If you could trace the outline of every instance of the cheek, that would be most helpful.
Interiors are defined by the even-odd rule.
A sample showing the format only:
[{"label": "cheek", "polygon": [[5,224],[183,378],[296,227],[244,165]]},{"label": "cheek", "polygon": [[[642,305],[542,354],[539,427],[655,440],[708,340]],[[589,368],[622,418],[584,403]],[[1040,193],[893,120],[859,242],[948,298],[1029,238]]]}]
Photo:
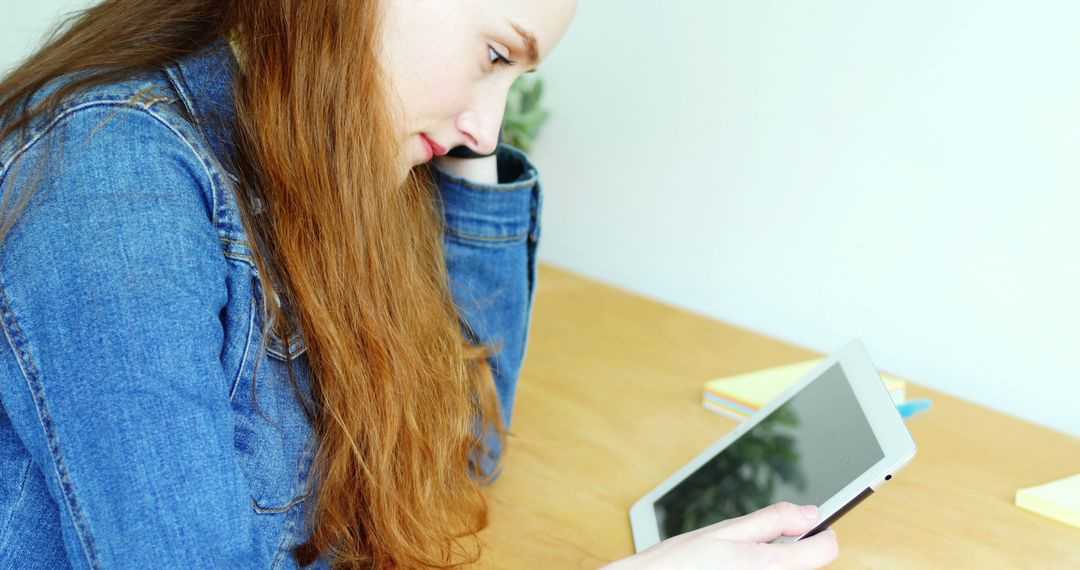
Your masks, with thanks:
[{"label": "cheek", "polygon": [[466,60],[464,56],[453,57],[445,53],[433,53],[430,58],[426,58],[416,66],[405,80],[406,87],[401,94],[407,115],[413,120],[425,123],[448,120],[467,109],[475,81],[475,73],[470,73],[471,58]]},{"label": "cheek", "polygon": [[483,75],[480,67],[483,63],[483,41],[471,19],[471,10],[462,6],[475,7],[473,1],[463,3],[459,0],[396,0],[387,4],[389,14],[386,19],[388,26],[383,35],[383,62],[399,107],[400,129],[407,134],[433,130],[446,131],[446,123],[471,106],[477,84]]},{"label": "cheek", "polygon": [[445,128],[445,123],[469,107],[475,85],[482,74],[480,68],[482,61],[481,44],[455,33],[430,33],[431,29],[449,29],[442,26],[427,27],[424,33],[418,33],[410,20],[406,29],[395,36],[388,49],[389,56],[385,62],[392,89],[396,93],[400,108],[401,128],[408,134]]}]

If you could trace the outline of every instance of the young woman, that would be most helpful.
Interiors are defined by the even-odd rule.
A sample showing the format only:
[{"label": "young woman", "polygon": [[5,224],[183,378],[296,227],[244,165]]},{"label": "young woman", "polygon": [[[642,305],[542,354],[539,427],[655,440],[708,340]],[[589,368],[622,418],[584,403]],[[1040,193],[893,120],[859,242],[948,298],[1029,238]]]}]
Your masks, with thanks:
[{"label": "young woman", "polygon": [[[574,12],[574,0],[109,0],[84,12],[0,84],[0,319],[5,340],[0,357],[0,568],[201,567],[444,567],[475,560],[486,511],[481,485],[495,478],[525,347],[534,287],[540,192],[536,171],[523,154],[496,141],[510,83],[542,61],[563,35]],[[616,566],[820,566],[836,555],[832,533],[788,546],[758,544],[810,528],[817,512],[784,504],[667,541]],[[457,146],[467,158],[444,156]]]}]

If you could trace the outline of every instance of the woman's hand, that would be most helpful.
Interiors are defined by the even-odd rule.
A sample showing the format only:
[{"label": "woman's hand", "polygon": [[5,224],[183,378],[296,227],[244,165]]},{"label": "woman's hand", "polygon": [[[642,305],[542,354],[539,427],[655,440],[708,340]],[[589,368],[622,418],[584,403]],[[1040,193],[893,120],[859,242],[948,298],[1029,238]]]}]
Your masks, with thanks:
[{"label": "woman's hand", "polygon": [[607,566],[604,570],[670,569],[758,569],[762,568],[803,569],[819,568],[833,561],[838,556],[838,545],[835,531],[829,529],[810,538],[787,544],[767,544],[780,536],[798,536],[812,529],[818,521],[818,508],[812,505],[800,507],[784,501],[738,518],[726,520],[695,531],[669,538],[640,553]]}]

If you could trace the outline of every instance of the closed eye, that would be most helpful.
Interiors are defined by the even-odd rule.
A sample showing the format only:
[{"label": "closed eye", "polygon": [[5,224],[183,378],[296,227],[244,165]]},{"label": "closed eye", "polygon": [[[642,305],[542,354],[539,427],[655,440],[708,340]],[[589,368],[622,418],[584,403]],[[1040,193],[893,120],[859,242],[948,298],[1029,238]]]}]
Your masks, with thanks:
[{"label": "closed eye", "polygon": [[489,45],[488,47],[489,53],[489,62],[494,65],[501,65],[512,66],[516,63],[503,55],[493,47]]}]

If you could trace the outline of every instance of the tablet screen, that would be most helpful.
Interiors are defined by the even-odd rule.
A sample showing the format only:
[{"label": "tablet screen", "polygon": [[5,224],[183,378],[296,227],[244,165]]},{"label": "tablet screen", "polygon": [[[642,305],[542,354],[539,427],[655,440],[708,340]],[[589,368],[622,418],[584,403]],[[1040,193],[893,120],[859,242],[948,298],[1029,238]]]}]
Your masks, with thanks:
[{"label": "tablet screen", "polygon": [[809,385],[655,502],[655,511],[661,540],[727,519],[743,515],[779,501],[820,505],[885,456],[873,433],[839,364],[835,364]]}]

